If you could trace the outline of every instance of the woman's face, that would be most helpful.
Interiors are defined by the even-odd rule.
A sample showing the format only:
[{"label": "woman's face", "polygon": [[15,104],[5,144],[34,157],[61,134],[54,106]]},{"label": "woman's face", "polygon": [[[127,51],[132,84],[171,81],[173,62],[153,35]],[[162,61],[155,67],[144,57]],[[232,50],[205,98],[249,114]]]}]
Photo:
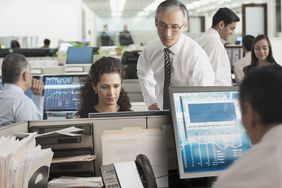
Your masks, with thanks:
[{"label": "woman's face", "polygon": [[267,58],[269,54],[269,47],[268,43],[266,39],[262,39],[262,40],[257,41],[254,46],[254,51],[255,55],[258,59],[260,61],[265,61]]},{"label": "woman's face", "polygon": [[119,98],[121,87],[121,78],[119,74],[117,73],[104,73],[100,78],[100,80],[95,88],[98,94],[98,98],[99,100],[98,104],[102,106],[106,106],[117,105],[117,102]]}]

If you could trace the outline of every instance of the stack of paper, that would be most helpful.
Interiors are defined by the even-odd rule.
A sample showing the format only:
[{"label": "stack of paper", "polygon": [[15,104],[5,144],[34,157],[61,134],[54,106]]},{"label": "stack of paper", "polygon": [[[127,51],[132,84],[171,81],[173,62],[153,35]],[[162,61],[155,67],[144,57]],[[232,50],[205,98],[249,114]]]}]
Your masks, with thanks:
[{"label": "stack of paper", "polygon": [[14,136],[0,137],[0,187],[11,188],[9,187],[18,188],[26,188],[31,187],[37,185],[47,185],[50,164],[53,156],[53,152],[49,149],[41,149],[41,146],[36,146],[35,137],[37,133],[34,133],[25,138],[21,140],[17,140]]},{"label": "stack of paper", "polygon": [[61,188],[78,187],[85,187],[98,188],[103,187],[102,177],[60,177],[60,178],[54,179],[49,182],[48,187],[49,188]]}]

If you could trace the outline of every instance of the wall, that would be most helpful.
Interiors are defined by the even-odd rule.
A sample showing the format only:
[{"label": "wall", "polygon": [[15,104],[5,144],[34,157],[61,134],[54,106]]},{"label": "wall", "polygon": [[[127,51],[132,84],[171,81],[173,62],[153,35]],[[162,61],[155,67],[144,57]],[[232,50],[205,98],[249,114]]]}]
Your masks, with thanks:
[{"label": "wall", "polygon": [[[59,40],[82,40],[82,35],[81,18],[82,4],[81,0],[23,0],[10,0],[6,1],[0,1],[0,22],[1,24],[0,37],[25,36],[38,36],[38,46],[42,46],[44,38],[51,38],[51,47],[56,47]],[[89,12],[85,14],[89,16]],[[88,17],[84,20],[88,21]],[[93,26],[87,26],[88,28]],[[89,39],[89,36],[86,38]]]}]

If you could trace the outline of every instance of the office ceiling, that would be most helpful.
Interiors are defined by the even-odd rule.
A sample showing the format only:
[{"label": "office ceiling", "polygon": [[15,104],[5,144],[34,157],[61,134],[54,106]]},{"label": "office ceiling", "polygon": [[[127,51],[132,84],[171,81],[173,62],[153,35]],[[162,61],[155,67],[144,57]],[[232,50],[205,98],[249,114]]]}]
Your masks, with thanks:
[{"label": "office ceiling", "polygon": [[[88,7],[96,13],[99,17],[104,18],[110,18],[112,17],[111,12],[110,0],[83,0]],[[141,11],[151,3],[154,1],[152,0],[126,0],[126,1],[122,15],[123,18],[130,18],[134,17],[138,14],[137,13]],[[210,6],[212,10],[212,8],[216,9],[219,7],[227,6],[228,7],[233,3],[259,3],[267,1],[265,0],[215,0],[217,1],[209,0],[204,0],[207,1],[213,1],[213,3],[207,3],[206,7]],[[186,5],[192,4],[194,2],[201,1],[199,0],[179,0]],[[151,17],[153,14],[152,12]],[[189,10],[189,5],[188,8]]]}]

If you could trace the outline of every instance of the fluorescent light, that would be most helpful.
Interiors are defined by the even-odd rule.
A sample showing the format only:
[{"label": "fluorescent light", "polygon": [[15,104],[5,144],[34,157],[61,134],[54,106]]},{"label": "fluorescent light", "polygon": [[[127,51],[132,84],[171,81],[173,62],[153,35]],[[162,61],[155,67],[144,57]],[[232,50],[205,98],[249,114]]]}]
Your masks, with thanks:
[{"label": "fluorescent light", "polygon": [[144,17],[155,11],[156,11],[157,8],[160,3],[164,1],[165,0],[154,0],[152,3],[147,6],[141,11],[136,15],[138,16],[142,16]]},{"label": "fluorescent light", "polygon": [[120,17],[122,15],[122,11],[123,11],[126,0],[110,0],[111,11],[112,17]]}]

